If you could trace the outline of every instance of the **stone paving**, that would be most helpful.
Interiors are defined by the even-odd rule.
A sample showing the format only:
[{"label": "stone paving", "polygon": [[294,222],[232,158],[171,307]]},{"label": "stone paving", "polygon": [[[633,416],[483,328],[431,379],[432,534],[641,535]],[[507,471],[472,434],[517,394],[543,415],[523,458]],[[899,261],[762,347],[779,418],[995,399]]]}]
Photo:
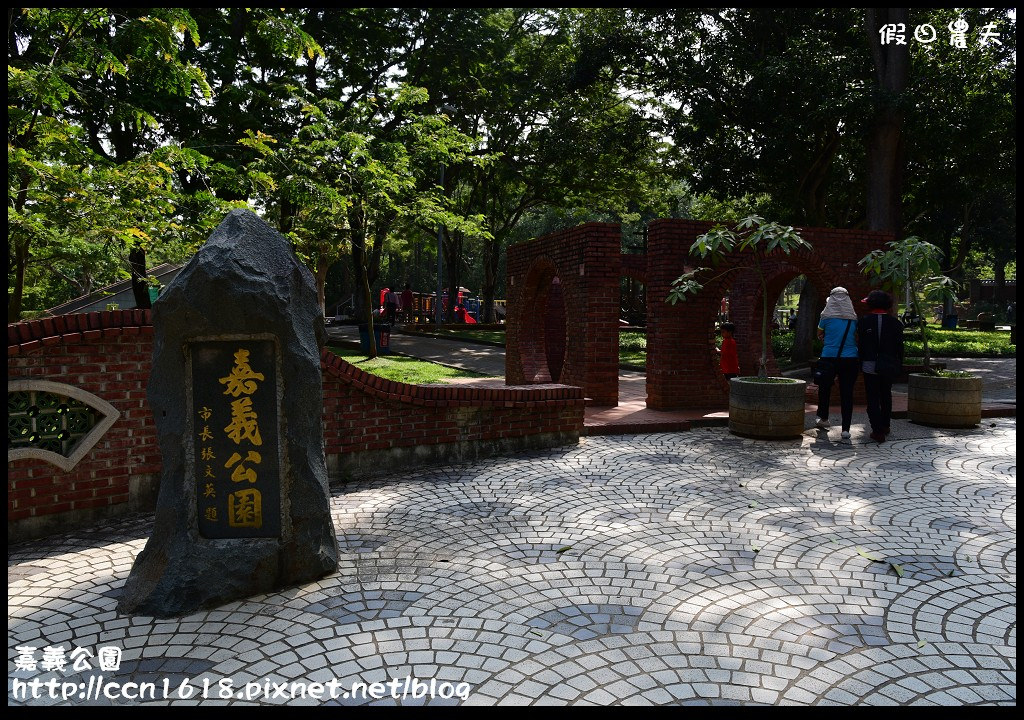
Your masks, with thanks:
[{"label": "stone paving", "polygon": [[[795,441],[765,442],[736,438],[720,427],[676,433],[586,438],[576,446],[371,479],[333,489],[332,511],[342,553],[339,571],[321,581],[169,620],[116,616],[113,607],[135,556],[145,543],[153,517],[138,517],[9,548],[9,705],[269,704],[666,705],[932,705],[1015,704],[1016,419],[996,418],[971,431],[944,431],[896,421],[891,443],[835,442],[812,430]],[[277,697],[259,690],[289,683],[386,683],[408,677],[449,687],[448,698],[390,694],[377,700],[349,692],[330,699]],[[172,699],[15,698],[13,682],[56,679],[74,692],[101,675],[106,683],[169,683]],[[85,668],[16,670],[16,658],[59,645],[65,649],[116,646],[124,651],[119,671]],[[249,681],[256,697],[237,696]],[[459,682],[466,696],[451,696]]]}]

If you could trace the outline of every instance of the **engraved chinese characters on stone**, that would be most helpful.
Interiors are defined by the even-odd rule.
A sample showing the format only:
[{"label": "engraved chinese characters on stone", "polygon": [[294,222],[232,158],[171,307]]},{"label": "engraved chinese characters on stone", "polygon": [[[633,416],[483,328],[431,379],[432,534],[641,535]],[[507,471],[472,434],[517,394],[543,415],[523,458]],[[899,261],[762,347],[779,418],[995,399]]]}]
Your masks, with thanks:
[{"label": "engraved chinese characters on stone", "polygon": [[205,538],[277,537],[280,533],[281,498],[278,461],[279,454],[276,349],[273,340],[247,340],[195,342],[190,344],[193,396],[197,514],[200,533]]}]

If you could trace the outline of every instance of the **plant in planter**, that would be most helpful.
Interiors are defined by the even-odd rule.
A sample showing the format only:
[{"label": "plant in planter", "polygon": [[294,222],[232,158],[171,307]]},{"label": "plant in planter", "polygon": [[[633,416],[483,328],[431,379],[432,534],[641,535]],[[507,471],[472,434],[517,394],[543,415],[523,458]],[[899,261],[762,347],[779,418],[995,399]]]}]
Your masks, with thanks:
[{"label": "plant in planter", "polygon": [[982,384],[981,378],[969,373],[941,370],[933,367],[929,344],[929,329],[925,319],[924,303],[940,303],[953,294],[957,284],[941,273],[942,252],[938,247],[915,236],[909,236],[903,240],[888,242],[885,250],[875,250],[859,262],[864,273],[873,277],[873,282],[891,288],[908,287],[911,304],[911,315],[916,316],[922,339],[924,372],[908,374],[908,417],[912,422],[941,427],[972,427],[980,423]]},{"label": "plant in planter", "polygon": [[[730,432],[762,438],[783,438],[800,436],[804,429],[804,405],[805,381],[782,377],[769,377],[767,371],[767,357],[769,345],[770,305],[764,262],[771,255],[779,253],[788,254],[798,249],[810,249],[810,245],[792,227],[766,221],[757,215],[751,215],[738,221],[735,230],[720,224],[697,238],[690,248],[691,255],[711,260],[713,266],[719,265],[726,254],[734,252],[751,252],[751,269],[757,274],[762,288],[761,339],[761,353],[757,377],[737,377],[730,380],[729,421]],[[748,268],[729,268],[715,275],[714,268],[699,267],[677,278],[672,284],[666,300],[673,305],[702,290],[705,284],[729,273]]]}]

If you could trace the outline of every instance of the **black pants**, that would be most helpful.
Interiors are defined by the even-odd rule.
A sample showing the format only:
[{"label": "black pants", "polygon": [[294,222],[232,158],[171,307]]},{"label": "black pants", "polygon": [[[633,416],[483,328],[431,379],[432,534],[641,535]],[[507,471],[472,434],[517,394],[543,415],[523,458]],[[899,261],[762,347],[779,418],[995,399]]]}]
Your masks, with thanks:
[{"label": "black pants", "polygon": [[[836,363],[836,378],[839,384],[842,424],[842,431],[849,431],[852,419],[853,405],[853,389],[859,370],[859,360],[855,358],[837,358]],[[827,420],[829,416],[830,409],[831,383],[823,383],[819,388],[818,417]]]},{"label": "black pants", "polygon": [[877,433],[883,433],[890,430],[892,409],[892,381],[873,373],[864,372],[864,378],[867,406],[867,412],[872,432]]}]

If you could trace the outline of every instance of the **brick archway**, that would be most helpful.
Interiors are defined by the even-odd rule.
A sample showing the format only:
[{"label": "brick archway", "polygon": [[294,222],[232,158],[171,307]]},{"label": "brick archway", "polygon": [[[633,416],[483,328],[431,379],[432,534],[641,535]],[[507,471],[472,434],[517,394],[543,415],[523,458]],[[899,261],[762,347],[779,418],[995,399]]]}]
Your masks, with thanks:
[{"label": "brick archway", "polygon": [[[708,231],[714,223],[684,220],[660,220],[650,224],[648,254],[658,261],[649,263],[648,300],[649,304],[647,381],[648,407],[660,410],[721,407],[728,402],[728,386],[721,375],[714,347],[716,322],[720,300],[728,291],[730,298],[730,320],[737,325],[736,336],[742,374],[756,374],[761,350],[761,309],[762,287],[747,254],[737,253],[725,257],[715,271],[735,270],[706,285],[699,294],[673,306],[665,302],[672,280],[690,269],[707,263],[703,259],[690,257],[688,251],[696,237]],[[813,248],[787,255],[780,253],[764,265],[768,296],[772,303],[792,277],[803,274],[814,284],[822,302],[833,286],[847,287],[852,297],[864,297],[871,287],[857,264],[860,259],[893,238],[889,233],[818,228],[797,228]],[[779,371],[768,347],[769,372]]]},{"label": "brick archway", "polygon": [[[814,287],[818,296],[818,304],[821,308],[831,288],[842,285],[850,291],[852,297],[862,298],[871,288],[864,277],[851,277],[840,272],[842,268],[835,268],[825,263],[820,254],[812,251],[796,253],[788,257],[773,260],[764,266],[769,304],[769,323],[774,303],[790,281],[803,274]],[[763,315],[762,300],[764,292],[754,270],[748,270],[750,262],[738,264],[735,280],[730,283],[730,298],[735,297],[736,301],[730,303],[730,319],[737,327],[736,338],[740,356],[741,375],[752,375],[757,373],[761,351],[761,324]],[[767,354],[769,373],[778,373],[778,368],[770,343]],[[714,322],[712,318],[709,331],[714,332]]]},{"label": "brick archway", "polygon": [[[721,297],[730,292],[730,318],[736,323],[741,372],[755,374],[760,353],[760,302],[763,291],[755,274],[749,270],[750,256],[740,252],[726,257],[716,269],[736,271],[708,284],[701,293],[673,306],[665,303],[672,280],[706,261],[688,256],[694,239],[709,230],[715,223],[689,220],[656,220],[648,226],[647,255],[621,255],[621,229],[618,225],[591,223],[513,246],[508,251],[508,321],[506,347],[506,383],[513,384],[544,382],[551,377],[547,346],[534,340],[549,331],[539,326],[535,306],[541,290],[557,276],[565,299],[566,344],[559,382],[583,387],[590,405],[616,405],[618,397],[618,341],[619,277],[643,277],[647,302],[647,406],[653,409],[720,408],[728,403],[727,385],[720,373],[714,342]],[[822,301],[832,287],[842,285],[857,299],[871,289],[857,263],[861,258],[894,238],[890,233],[819,228],[797,228],[813,249],[771,258],[766,267],[768,297],[774,299],[794,276],[804,274],[814,284]],[[541,367],[549,369],[527,377],[527,370]],[[777,370],[769,348],[769,370]]]}]

